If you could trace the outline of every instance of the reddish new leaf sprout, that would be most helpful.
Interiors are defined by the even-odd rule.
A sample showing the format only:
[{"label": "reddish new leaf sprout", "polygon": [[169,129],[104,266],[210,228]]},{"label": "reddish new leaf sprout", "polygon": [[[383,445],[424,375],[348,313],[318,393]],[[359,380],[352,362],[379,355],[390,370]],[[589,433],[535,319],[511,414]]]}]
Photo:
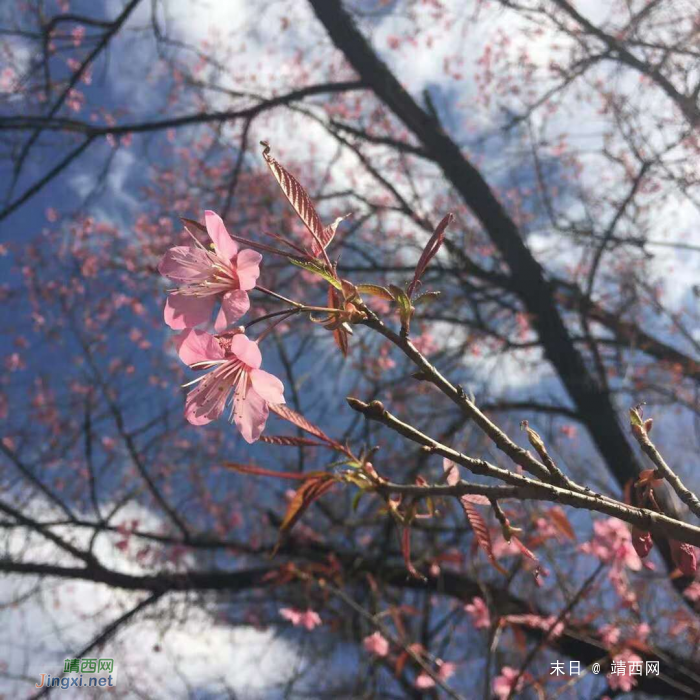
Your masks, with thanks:
[{"label": "reddish new leaf sprout", "polygon": [[448,213],[440,222],[426,245],[422,253],[416,266],[414,276],[407,289],[408,297],[412,298],[414,293],[420,284],[421,278],[430,262],[435,256],[443,244],[445,237],[447,227],[451,224],[454,219],[453,213]]}]

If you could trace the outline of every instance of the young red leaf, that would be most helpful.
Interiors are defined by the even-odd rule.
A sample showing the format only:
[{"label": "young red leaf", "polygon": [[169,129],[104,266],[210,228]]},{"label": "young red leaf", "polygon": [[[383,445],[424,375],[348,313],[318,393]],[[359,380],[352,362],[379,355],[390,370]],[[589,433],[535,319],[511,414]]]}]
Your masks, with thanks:
[{"label": "young red leaf", "polygon": [[260,435],[259,441],[271,444],[285,446],[306,446],[313,447],[317,446],[328,447],[333,447],[326,443],[308,438],[296,436],[270,435]]},{"label": "young red leaf", "polygon": [[291,530],[311,504],[317,499],[329,491],[336,484],[336,479],[334,475],[326,473],[315,473],[309,476],[298,489],[289,504],[283,520],[279,529],[279,538],[272,555],[275,555],[282,541],[283,536]]},{"label": "young red leaf", "polygon": [[524,629],[517,625],[511,626],[511,631],[513,635],[516,646],[523,652],[527,647],[527,638]]},{"label": "young red leaf", "polygon": [[653,547],[653,541],[650,533],[639,529],[633,526],[631,535],[632,539],[632,545],[640,559],[644,559],[649,553]]},{"label": "young red leaf", "polygon": [[503,575],[507,575],[507,571],[498,563],[493,553],[493,549],[490,535],[487,524],[484,519],[471,502],[461,497],[460,501],[469,522],[475,534],[476,541],[494,567]]},{"label": "young red leaf", "polygon": [[195,220],[183,217],[181,219],[186,228],[192,235],[191,227],[208,236],[206,227],[200,223]]},{"label": "young red leaf", "polygon": [[409,614],[415,614],[415,609],[406,610],[407,606],[402,606],[398,607],[392,606],[389,609],[389,614],[399,635],[399,638],[404,639],[406,636],[406,629],[403,620],[402,615],[405,611]]},{"label": "young red leaf", "polygon": [[540,561],[535,554],[523,544],[521,540],[515,536],[511,536],[511,542],[515,544],[524,556],[536,562]]},{"label": "young red leaf", "polygon": [[304,480],[309,477],[309,473],[287,472],[271,470],[252,465],[248,465],[230,462],[224,464],[225,467],[241,473],[259,476],[266,476],[284,479],[300,480]]},{"label": "young red leaf", "polygon": [[335,481],[335,477],[331,474],[324,473],[306,479],[304,483],[298,488],[294,496],[290,502],[284,518],[280,526],[280,533],[290,530],[313,501],[332,487]]},{"label": "young red leaf", "polygon": [[432,259],[437,253],[444,241],[446,229],[455,217],[452,213],[448,213],[439,223],[424,249],[416,266],[414,277],[408,288],[408,297],[412,296],[425,270]]},{"label": "young red leaf", "polygon": [[[323,228],[319,237],[324,249],[328,248],[335,235],[338,225],[346,218],[351,215],[349,214],[338,218],[331,224]],[[321,255],[321,249],[314,239],[312,246],[312,252],[317,257]]]},{"label": "young red leaf", "polygon": [[669,539],[670,548],[673,561],[684,576],[694,576],[697,570],[697,561],[695,549],[692,545],[686,543],[682,543],[676,540]]},{"label": "young red leaf", "polygon": [[341,327],[333,330],[334,339],[343,356],[343,357],[347,357],[349,349],[347,332]]},{"label": "young red leaf", "polygon": [[[347,357],[348,351],[348,336],[347,332],[339,322],[333,329],[333,337],[343,356],[343,357]],[[328,287],[328,308],[341,308],[340,296],[333,287]]]},{"label": "young red leaf", "polygon": [[558,530],[569,539],[575,540],[576,536],[574,530],[564,512],[560,507],[554,506],[549,510],[548,514],[557,530]]},{"label": "young red leaf", "polygon": [[402,673],[407,661],[409,658],[408,652],[404,651],[398,655],[396,660],[395,667],[395,675],[397,678],[401,676]]},{"label": "young red leaf", "polygon": [[417,571],[411,560],[410,527],[403,527],[401,535],[401,547],[404,559],[405,565],[410,575],[415,578],[421,580],[426,580],[426,578]]},{"label": "young red leaf", "polygon": [[476,505],[491,505],[488,497],[478,494],[465,494],[460,497],[460,499]]},{"label": "young red leaf", "polygon": [[331,226],[324,227],[307,193],[299,182],[275,159],[269,155],[270,149],[268,143],[262,142],[264,147],[263,156],[283,192],[301,220],[313,237],[312,249],[314,257],[320,255],[334,237],[336,229],[342,218],[337,219]]},{"label": "young red leaf", "polygon": [[[445,457],[443,460],[443,468],[446,474],[446,483],[449,485],[455,485],[460,482],[459,468],[455,463]],[[460,501],[465,500],[470,503],[481,505],[489,505],[490,503],[486,496],[475,494],[466,494],[460,497]]]},{"label": "young red leaf", "polygon": [[270,410],[280,417],[288,421],[294,425],[322,440],[333,446],[338,446],[338,443],[333,440],[329,437],[319,428],[306,419],[304,416],[283,404],[270,404]]},{"label": "young red leaf", "polygon": [[444,457],[443,462],[443,469],[445,473],[445,480],[448,485],[456,485],[460,480],[459,468],[454,462]]}]

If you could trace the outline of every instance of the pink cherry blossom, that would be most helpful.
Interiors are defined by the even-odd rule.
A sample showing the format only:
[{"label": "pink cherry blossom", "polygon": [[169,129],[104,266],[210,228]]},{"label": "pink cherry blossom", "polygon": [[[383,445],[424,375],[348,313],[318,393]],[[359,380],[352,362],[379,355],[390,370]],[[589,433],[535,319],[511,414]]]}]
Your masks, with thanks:
[{"label": "pink cherry blossom", "polygon": [[14,86],[16,79],[16,74],[14,70],[9,67],[5,67],[0,74],[0,93],[8,93],[13,91]]},{"label": "pink cherry blossom", "polygon": [[[514,683],[519,674],[518,670],[508,666],[504,666],[501,670],[501,674],[494,679],[492,686],[494,695],[500,700],[506,700],[510,694]],[[524,676],[521,676],[514,691],[518,692],[522,690],[524,683]]]},{"label": "pink cherry blossom", "polygon": [[558,621],[556,616],[551,616],[545,617],[533,614],[524,614],[518,615],[514,614],[505,616],[503,620],[508,623],[516,625],[520,625],[535,629],[539,629],[547,633],[549,639],[556,639],[565,631],[565,622],[562,620]]},{"label": "pink cherry blossom", "polygon": [[700,582],[696,581],[686,588],[683,594],[689,600],[693,602],[700,602]]},{"label": "pink cherry blossom", "polygon": [[646,642],[651,632],[651,627],[646,623],[639,623],[634,629],[632,636],[634,639],[640,642]]},{"label": "pink cherry blossom", "polygon": [[486,629],[490,628],[491,624],[489,612],[487,605],[481,597],[475,597],[472,602],[464,606],[465,611],[470,615],[473,626],[477,629]]},{"label": "pink cherry blossom", "polygon": [[629,673],[630,669],[630,662],[639,663],[643,663],[641,657],[629,650],[625,649],[613,658],[613,671],[616,667],[618,672],[612,672],[607,675],[609,685],[612,690],[619,690],[623,692],[629,692],[637,683],[637,678]]},{"label": "pink cherry blossom", "polygon": [[[436,659],[436,664],[438,667],[437,676],[442,681],[447,681],[455,672],[456,668],[456,664],[449,662],[444,662],[440,659]],[[414,686],[418,689],[425,690],[435,687],[435,680],[423,670],[415,679]]]},{"label": "pink cherry blossom", "polygon": [[593,525],[594,535],[590,542],[581,545],[580,550],[596,557],[602,561],[620,568],[628,568],[634,571],[639,571],[643,565],[633,546],[631,533],[626,524],[615,518],[608,518],[604,520],[596,520]]},{"label": "pink cherry blossom", "polygon": [[299,626],[304,627],[310,631],[322,624],[321,619],[317,612],[309,609],[302,611],[292,608],[283,608],[279,610],[281,617],[291,622],[293,626]]},{"label": "pink cherry blossom", "polygon": [[539,536],[545,540],[548,539],[559,539],[560,533],[550,519],[544,517],[540,517],[535,520],[535,526],[537,529]]},{"label": "pink cherry blossom", "polygon": [[575,438],[577,434],[577,429],[574,425],[566,424],[560,427],[560,432],[568,438],[571,439]]},{"label": "pink cherry blossom", "polygon": [[73,40],[73,44],[76,48],[80,46],[86,34],[86,30],[84,26],[78,25],[72,29],[71,34]]},{"label": "pink cherry blossom", "polygon": [[173,247],[166,252],[159,265],[159,272],[166,277],[182,285],[171,292],[167,300],[164,315],[165,321],[172,329],[179,330],[195,327],[209,321],[216,301],[220,298],[221,304],[215,323],[216,332],[221,332],[241,318],[249,309],[250,303],[247,292],[254,288],[259,274],[260,253],[249,249],[239,251],[237,243],[230,237],[221,218],[212,211],[205,211],[206,229],[213,243],[213,250],[209,250],[194,237],[195,245]]},{"label": "pink cherry blossom", "polygon": [[608,624],[601,627],[600,630],[601,641],[608,647],[613,646],[619,642],[621,634],[620,628],[612,624]]},{"label": "pink cherry blossom", "polygon": [[368,652],[379,657],[384,657],[388,655],[389,651],[389,641],[379,632],[374,632],[374,633],[364,638],[363,643],[364,649]]},{"label": "pink cherry blossom", "polygon": [[185,415],[188,421],[195,425],[203,425],[219,417],[226,406],[232,393],[230,420],[235,423],[244,439],[250,443],[257,441],[264,428],[269,412],[269,404],[285,404],[283,384],[277,377],[260,369],[262,358],[258,345],[241,333],[230,333],[220,336],[215,336],[203,331],[191,329],[180,334],[176,340],[180,359],[194,369],[213,370],[191,382],[200,384],[186,396]]},{"label": "pink cherry blossom", "polygon": [[426,690],[435,686],[435,682],[433,678],[423,671],[416,678],[414,684],[416,688],[422,690]]},{"label": "pink cherry blossom", "polygon": [[455,673],[457,666],[455,663],[449,662],[442,662],[438,660],[438,663],[440,667],[439,670],[438,675],[441,680],[448,680]]},{"label": "pink cherry blossom", "polygon": [[515,556],[521,555],[521,550],[518,548],[513,539],[509,542],[506,541],[500,533],[493,537],[492,538],[492,550],[495,558],[498,559],[502,557]]}]

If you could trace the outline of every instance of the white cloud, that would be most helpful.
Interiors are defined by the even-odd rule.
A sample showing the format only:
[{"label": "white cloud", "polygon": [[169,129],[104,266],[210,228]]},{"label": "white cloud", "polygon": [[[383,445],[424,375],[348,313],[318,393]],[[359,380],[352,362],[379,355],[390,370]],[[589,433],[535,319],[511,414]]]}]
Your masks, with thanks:
[{"label": "white cloud", "polygon": [[[93,656],[114,659],[119,697],[140,698],[145,693],[154,700],[186,695],[188,687],[221,692],[227,686],[248,699],[289,678],[300,661],[294,644],[277,636],[273,629],[259,630],[251,626],[233,628],[224,622],[216,622],[199,597],[171,593],[140,614]],[[42,673],[58,676],[62,672],[65,659],[71,658],[107,625],[146,598],[149,593],[128,591],[80,580],[39,579],[34,576],[4,575],[0,584],[0,625],[4,631],[0,643],[0,657],[16,680],[6,680],[3,690],[13,697],[22,697],[39,681]],[[28,538],[15,529],[6,542],[6,553],[16,558],[46,563],[59,559],[61,567],[74,565],[64,554],[57,557],[55,547],[36,534]],[[120,535],[101,535],[95,543],[95,554],[101,563],[113,570],[136,575],[155,572],[153,568],[141,565],[115,547]],[[161,523],[151,512],[132,504],[122,509],[118,522],[137,519],[144,530],[157,531]],[[39,511],[45,520],[52,509],[35,501],[31,509]],[[91,533],[87,529],[77,538],[84,545]],[[194,563],[187,557],[180,561],[185,570]],[[86,697],[85,690],[75,691],[75,697]],[[70,691],[61,690],[61,697],[73,697]]]}]

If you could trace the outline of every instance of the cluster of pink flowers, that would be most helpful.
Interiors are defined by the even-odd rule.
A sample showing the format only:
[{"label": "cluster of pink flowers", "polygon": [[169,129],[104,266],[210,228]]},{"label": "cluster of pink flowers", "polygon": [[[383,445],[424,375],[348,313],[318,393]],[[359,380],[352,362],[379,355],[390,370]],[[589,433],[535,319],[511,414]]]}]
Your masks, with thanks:
[{"label": "cluster of pink flowers", "polygon": [[[449,662],[445,662],[440,659],[436,659],[436,664],[438,668],[437,673],[437,677],[442,681],[447,681],[455,672],[456,668],[456,664]],[[434,687],[436,685],[434,679],[423,670],[416,678],[414,684],[417,689],[423,690],[427,690]]]},{"label": "cluster of pink flowers", "polygon": [[700,602],[700,581],[696,581],[686,588],[683,595],[690,601],[695,603]]},{"label": "cluster of pink flowers", "polygon": [[489,629],[491,625],[491,622],[488,608],[484,600],[480,597],[475,597],[472,602],[464,606],[465,611],[470,615],[473,626],[477,629]]},{"label": "cluster of pink flowers", "polygon": [[[282,382],[276,377],[260,369],[262,357],[257,343],[247,338],[240,329],[227,330],[250,309],[249,291],[255,288],[262,256],[258,252],[247,249],[241,250],[228,233],[221,218],[211,210],[205,213],[206,228],[213,245],[209,250],[193,236],[194,245],[173,247],[165,253],[159,265],[159,273],[181,285],[169,293],[164,312],[165,321],[172,329],[183,331],[175,340],[180,359],[193,369],[212,370],[190,383],[198,385],[187,395],[185,410],[186,420],[195,425],[203,425],[219,417],[227,405],[231,406],[229,420],[235,423],[244,439],[251,444],[260,437],[269,414],[269,405],[285,403]],[[217,301],[220,305],[214,326],[217,336],[195,328],[210,321]]]},{"label": "cluster of pink flowers", "polygon": [[639,671],[640,676],[643,662],[641,657],[627,648],[614,657],[611,664],[611,672],[607,674],[607,677],[610,688],[615,691],[630,692],[637,684],[637,680],[634,676],[633,670],[636,665]]},{"label": "cluster of pink flowers", "polygon": [[309,631],[322,624],[321,618],[318,613],[309,609],[302,611],[292,608],[282,608],[279,612],[281,617],[291,622],[293,626],[303,627]]},{"label": "cluster of pink flowers", "polygon": [[594,534],[590,542],[585,543],[580,546],[580,551],[593,555],[601,561],[611,566],[608,576],[616,592],[626,606],[634,606],[636,602],[636,596],[629,586],[625,573],[625,569],[639,571],[642,567],[642,562],[634,546],[631,533],[626,524],[619,520],[611,517],[604,520],[596,520],[593,525]]},{"label": "cluster of pink flowers", "polygon": [[580,546],[580,551],[590,554],[598,558],[602,562],[623,568],[628,568],[634,571],[640,571],[642,563],[632,544],[632,538],[629,528],[621,521],[613,517],[602,520],[596,520],[593,524],[593,537],[590,542],[585,543]]},{"label": "cluster of pink flowers", "polygon": [[612,647],[620,642],[621,632],[620,628],[615,625],[608,624],[601,627],[599,631],[600,633],[601,641],[608,647]]},{"label": "cluster of pink flowers", "polygon": [[517,678],[517,685],[515,688],[515,693],[519,692],[523,689],[525,682],[525,678],[523,674],[518,680],[519,671],[514,668],[505,665],[501,670],[501,674],[494,678],[492,686],[493,694],[500,700],[506,700],[510,695]]},{"label": "cluster of pink flowers", "polygon": [[363,639],[363,648],[369,653],[379,657],[385,657],[389,654],[390,646],[388,640],[379,632],[377,631]]},{"label": "cluster of pink flowers", "polygon": [[[390,651],[390,642],[379,632],[377,631],[363,639],[363,647],[369,653],[380,658],[384,658],[388,656]],[[456,668],[456,664],[450,662],[446,662],[441,659],[436,659],[435,662],[437,669],[435,674],[440,681],[447,681],[455,672]],[[426,690],[433,688],[436,684],[434,678],[425,671],[421,671],[414,681],[414,685],[417,689]],[[419,645],[412,645],[411,649],[417,653],[421,653],[423,648]]]},{"label": "cluster of pink flowers", "polygon": [[518,615],[514,614],[505,616],[501,619],[507,623],[541,630],[548,633],[548,639],[555,639],[561,636],[565,629],[566,625],[564,620],[557,621],[557,617],[553,615],[546,617],[533,614],[524,614]]}]

